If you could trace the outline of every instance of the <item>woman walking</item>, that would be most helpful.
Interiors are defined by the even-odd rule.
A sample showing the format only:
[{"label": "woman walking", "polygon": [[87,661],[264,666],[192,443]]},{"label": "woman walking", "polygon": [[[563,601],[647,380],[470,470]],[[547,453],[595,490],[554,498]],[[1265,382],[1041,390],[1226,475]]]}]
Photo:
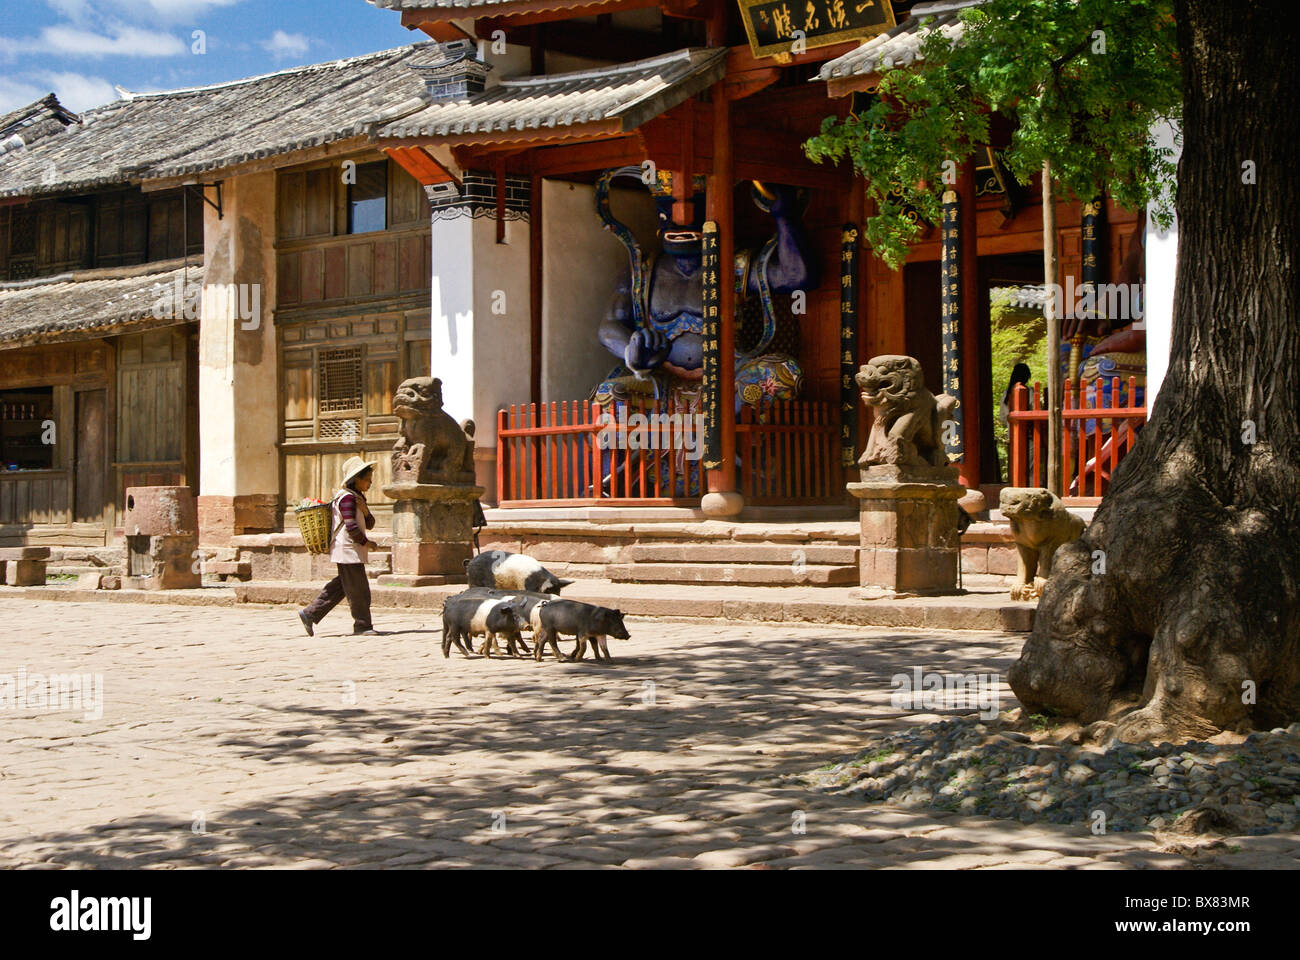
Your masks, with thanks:
[{"label": "woman walking", "polygon": [[366,461],[356,455],[345,462],[342,472],[342,485],[332,502],[332,531],[330,560],[337,565],[338,575],[328,582],[314,601],[298,615],[309,637],[314,635],[314,627],[346,596],[353,619],[353,635],[375,635],[370,614],[370,590],[365,566],[371,542],[365,532],[374,526],[374,518],[367,506],[365,492],[372,486],[374,461]]}]

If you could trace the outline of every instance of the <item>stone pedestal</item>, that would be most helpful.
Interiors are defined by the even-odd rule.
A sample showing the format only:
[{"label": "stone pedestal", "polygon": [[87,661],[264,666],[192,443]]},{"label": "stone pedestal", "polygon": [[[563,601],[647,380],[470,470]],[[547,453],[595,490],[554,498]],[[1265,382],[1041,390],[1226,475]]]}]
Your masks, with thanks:
[{"label": "stone pedestal", "polygon": [[482,487],[466,484],[397,483],[384,486],[383,493],[394,500],[392,526],[392,554],[393,574],[379,577],[379,582],[418,586],[466,582],[465,564],[473,555],[473,502],[485,493]]},{"label": "stone pedestal", "polygon": [[877,465],[862,470],[862,481],[846,485],[850,493],[859,500],[861,529],[860,588],[853,595],[866,598],[905,594],[926,595],[955,593],[960,559],[958,533],[958,499],[967,491],[957,483],[957,469],[948,467],[910,468]]},{"label": "stone pedestal", "polygon": [[[15,548],[0,548],[0,584],[8,584],[14,586],[40,586],[46,584],[46,566],[51,553],[50,548],[40,547],[17,547]],[[7,569],[12,563],[12,570]]]},{"label": "stone pedestal", "polygon": [[195,588],[202,586],[201,575],[198,571],[198,524],[195,497],[189,487],[156,486],[127,488],[123,529],[126,538],[127,572],[122,584],[129,588],[152,590]]}]

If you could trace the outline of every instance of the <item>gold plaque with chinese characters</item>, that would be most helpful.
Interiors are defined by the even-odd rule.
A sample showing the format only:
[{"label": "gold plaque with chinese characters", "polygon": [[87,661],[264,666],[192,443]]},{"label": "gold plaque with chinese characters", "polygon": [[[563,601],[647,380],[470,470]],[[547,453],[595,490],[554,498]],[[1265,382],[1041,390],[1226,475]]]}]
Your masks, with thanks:
[{"label": "gold plaque with chinese characters", "polygon": [[801,53],[805,50],[871,37],[895,27],[896,21],[890,0],[737,0],[753,54],[757,58]]}]

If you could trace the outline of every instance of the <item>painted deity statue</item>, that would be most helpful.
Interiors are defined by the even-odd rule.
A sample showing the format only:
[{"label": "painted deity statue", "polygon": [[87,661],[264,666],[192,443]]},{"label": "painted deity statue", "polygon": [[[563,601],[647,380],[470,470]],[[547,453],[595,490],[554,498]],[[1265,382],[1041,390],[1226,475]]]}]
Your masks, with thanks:
[{"label": "painted deity statue", "polygon": [[[597,182],[597,206],[604,223],[629,249],[629,265],[597,334],[603,346],[622,361],[594,391],[593,397],[604,406],[634,397],[665,402],[681,413],[700,411],[704,338],[702,255],[704,199],[700,177],[692,201],[695,220],[687,226],[673,222],[672,174],[661,171],[651,189],[658,210],[661,253],[647,256],[628,229],[610,215],[608,198],[611,181],[620,176],[642,177],[640,167],[626,167],[604,172]],[[733,271],[736,311],[736,410],[749,403],[760,414],[770,401],[796,398],[803,382],[798,360],[799,333],[790,294],[809,290],[817,283],[798,218],[796,191],[754,183],[753,202],[773,219],[777,233],[759,250],[737,250]]]}]

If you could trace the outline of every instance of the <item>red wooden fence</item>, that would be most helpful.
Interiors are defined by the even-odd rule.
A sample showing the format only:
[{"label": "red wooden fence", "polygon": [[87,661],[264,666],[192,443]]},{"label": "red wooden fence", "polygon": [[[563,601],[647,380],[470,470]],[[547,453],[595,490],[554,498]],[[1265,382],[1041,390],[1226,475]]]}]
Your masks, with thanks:
[{"label": "red wooden fence", "polygon": [[765,408],[765,422],[759,423],[752,407],[744,406],[736,426],[736,443],[740,464],[738,480],[741,492],[747,503],[762,505],[837,501],[843,498],[844,482],[839,462],[839,421],[829,404],[809,401],[776,401]]},{"label": "red wooden fence", "polygon": [[[1104,406],[1103,379],[1096,379],[1092,398],[1088,398],[1088,383],[1065,380],[1062,413],[1061,475],[1066,502],[1075,505],[1096,505],[1104,496],[1115,468],[1132,447],[1137,433],[1146,422],[1146,407],[1136,405],[1137,379],[1130,377],[1127,384],[1127,406]],[[1013,390],[1009,414],[1010,440],[1010,474],[1012,486],[1046,486],[1048,415],[1046,397],[1040,383],[1035,382],[1032,392],[1023,384]],[[1110,396],[1114,405],[1120,395],[1120,378],[1111,378]]]},{"label": "red wooden fence", "polygon": [[[501,507],[577,505],[660,505],[697,506],[706,485],[702,464],[703,436],[692,413],[648,402],[627,404],[625,418],[603,423],[601,407],[585,401],[553,401],[543,404],[514,405],[498,413],[497,485]],[[844,486],[838,462],[838,423],[829,404],[791,400],[768,405],[764,423],[756,422],[750,407],[745,407],[737,424],[738,484],[748,503],[761,504],[798,503],[839,498]]]}]

